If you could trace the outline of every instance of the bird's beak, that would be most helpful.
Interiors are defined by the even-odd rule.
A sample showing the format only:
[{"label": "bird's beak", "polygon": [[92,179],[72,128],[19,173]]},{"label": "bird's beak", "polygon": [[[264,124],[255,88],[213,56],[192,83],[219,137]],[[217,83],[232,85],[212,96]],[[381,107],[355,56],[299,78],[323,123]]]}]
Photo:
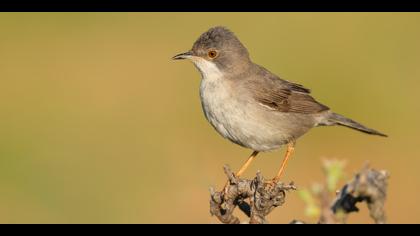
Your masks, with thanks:
[{"label": "bird's beak", "polygon": [[189,52],[181,53],[171,58],[174,60],[188,59],[189,58],[192,56],[193,56],[193,55],[192,51],[187,51]]}]

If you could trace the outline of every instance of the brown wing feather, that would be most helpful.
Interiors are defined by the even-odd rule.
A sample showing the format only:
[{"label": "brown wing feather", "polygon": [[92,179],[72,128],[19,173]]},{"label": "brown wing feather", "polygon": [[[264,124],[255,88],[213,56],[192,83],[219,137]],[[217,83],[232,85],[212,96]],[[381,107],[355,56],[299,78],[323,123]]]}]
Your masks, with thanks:
[{"label": "brown wing feather", "polygon": [[290,106],[288,111],[290,112],[303,113],[307,114],[316,113],[328,110],[330,108],[316,101],[313,97],[308,94],[297,93],[293,93],[288,97],[288,101],[290,101]]},{"label": "brown wing feather", "polygon": [[271,74],[265,73],[265,76],[263,76],[258,79],[252,79],[248,81],[249,88],[252,92],[256,101],[275,110],[282,112],[288,112],[308,114],[321,112],[329,109],[328,107],[316,101],[313,97],[309,95],[310,90],[302,86],[302,85],[283,80]]}]

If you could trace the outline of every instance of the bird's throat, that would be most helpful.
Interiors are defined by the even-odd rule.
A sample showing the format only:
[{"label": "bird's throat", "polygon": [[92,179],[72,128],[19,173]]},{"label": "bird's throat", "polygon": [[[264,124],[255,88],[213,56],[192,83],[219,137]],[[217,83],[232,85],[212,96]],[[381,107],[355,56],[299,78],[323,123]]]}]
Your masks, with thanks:
[{"label": "bird's throat", "polygon": [[199,70],[202,76],[202,79],[207,80],[217,80],[222,78],[223,77],[223,73],[221,71],[214,62],[209,61],[202,58],[195,58],[197,59],[192,60],[197,69]]}]

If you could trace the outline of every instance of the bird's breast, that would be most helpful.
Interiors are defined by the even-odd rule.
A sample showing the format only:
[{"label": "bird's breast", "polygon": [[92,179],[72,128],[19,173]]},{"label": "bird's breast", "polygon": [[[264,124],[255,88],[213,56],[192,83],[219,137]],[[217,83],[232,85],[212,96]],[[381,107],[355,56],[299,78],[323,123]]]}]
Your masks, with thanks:
[{"label": "bird's breast", "polygon": [[282,120],[279,113],[271,111],[268,115],[264,108],[252,101],[252,97],[245,91],[240,89],[240,84],[226,77],[214,66],[207,64],[196,64],[200,71],[202,76],[200,87],[200,95],[203,111],[206,118],[219,134],[233,142],[242,146],[258,151],[264,151],[276,149],[287,142],[289,135],[279,128],[278,122]]},{"label": "bird's breast", "polygon": [[200,87],[200,95],[202,106],[202,108],[206,118],[217,131],[223,136],[232,140],[234,138],[231,131],[231,127],[234,120],[234,115],[230,112],[234,112],[235,106],[234,102],[232,98],[232,94],[227,87],[227,81],[223,81],[223,76],[210,78],[203,75]]}]

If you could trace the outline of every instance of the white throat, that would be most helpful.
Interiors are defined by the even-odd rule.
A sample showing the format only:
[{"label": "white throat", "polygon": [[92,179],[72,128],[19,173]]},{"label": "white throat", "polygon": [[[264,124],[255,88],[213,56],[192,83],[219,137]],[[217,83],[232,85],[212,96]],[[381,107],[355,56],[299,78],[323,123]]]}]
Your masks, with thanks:
[{"label": "white throat", "polygon": [[208,61],[202,58],[196,57],[197,58],[193,58],[192,61],[196,67],[197,67],[200,72],[202,76],[202,79],[207,80],[217,80],[224,76],[223,75],[221,71],[218,68],[216,64],[210,61]]}]

